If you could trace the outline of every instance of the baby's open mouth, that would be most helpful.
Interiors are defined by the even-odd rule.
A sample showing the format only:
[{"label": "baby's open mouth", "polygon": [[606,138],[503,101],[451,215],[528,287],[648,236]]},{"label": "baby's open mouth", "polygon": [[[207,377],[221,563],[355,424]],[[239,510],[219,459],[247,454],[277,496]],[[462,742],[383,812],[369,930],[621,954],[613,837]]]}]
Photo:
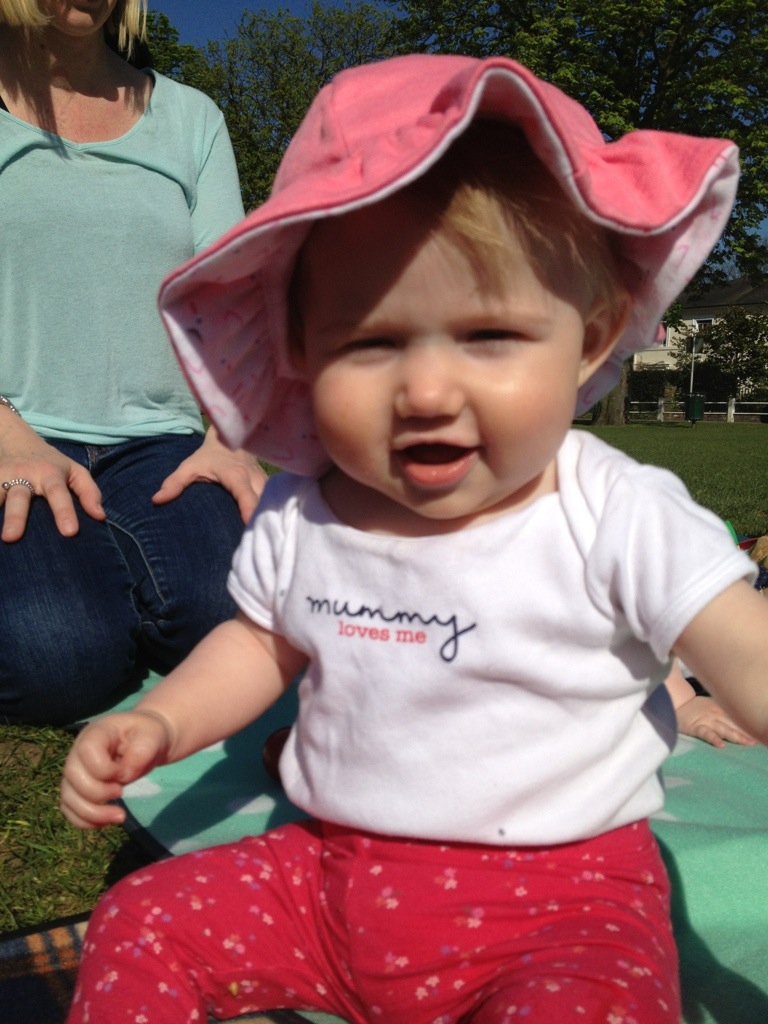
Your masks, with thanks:
[{"label": "baby's open mouth", "polygon": [[407,447],[402,453],[409,459],[415,462],[427,465],[440,465],[454,462],[467,454],[469,449],[455,445],[440,443],[422,443]]},{"label": "baby's open mouth", "polygon": [[477,461],[479,449],[446,443],[419,443],[406,447],[396,453],[401,470],[407,480],[413,485],[431,490],[451,488],[457,485],[465,478]]}]

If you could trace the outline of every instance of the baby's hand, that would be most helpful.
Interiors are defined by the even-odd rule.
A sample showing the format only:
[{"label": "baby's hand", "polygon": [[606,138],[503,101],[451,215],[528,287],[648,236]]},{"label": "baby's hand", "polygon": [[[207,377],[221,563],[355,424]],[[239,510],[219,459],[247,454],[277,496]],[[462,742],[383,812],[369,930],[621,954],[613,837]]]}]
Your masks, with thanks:
[{"label": "baby's hand", "polygon": [[153,712],[138,711],[109,715],[86,726],[76,739],[65,764],[61,790],[61,810],[71,824],[82,829],[89,829],[122,822],[126,816],[123,809],[111,803],[122,795],[123,787],[166,761],[171,739],[170,727],[161,716]]},{"label": "baby's hand", "polygon": [[703,696],[695,696],[675,710],[680,733],[701,739],[716,747],[723,748],[726,741],[742,745],[755,745],[757,741],[738,726],[732,720],[712,698]]}]

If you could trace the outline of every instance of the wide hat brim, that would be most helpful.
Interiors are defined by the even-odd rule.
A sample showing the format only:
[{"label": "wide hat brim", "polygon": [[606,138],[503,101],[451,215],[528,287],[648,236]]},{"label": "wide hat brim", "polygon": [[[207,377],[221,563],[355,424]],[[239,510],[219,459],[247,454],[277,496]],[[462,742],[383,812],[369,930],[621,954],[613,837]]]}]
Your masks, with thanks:
[{"label": "wide hat brim", "polygon": [[625,359],[655,343],[660,320],[713,249],[731,213],[738,180],[738,150],[732,142],[641,129],[608,143],[583,107],[512,60],[500,57],[484,60],[446,55],[411,55],[344,71],[319,93],[282,160],[271,197],[208,249],[169,275],[158,296],[161,315],[189,384],[223,439],[233,448],[244,447],[277,466],[302,474],[316,474],[328,461],[315,430],[308,389],[289,362],[287,342],[287,293],[297,252],[316,218],[346,213],[389,196],[426,172],[475,118],[492,118],[516,125],[574,203],[588,217],[615,234],[632,300],[632,315],[610,358],[580,391],[577,411],[585,411],[617,383]]}]

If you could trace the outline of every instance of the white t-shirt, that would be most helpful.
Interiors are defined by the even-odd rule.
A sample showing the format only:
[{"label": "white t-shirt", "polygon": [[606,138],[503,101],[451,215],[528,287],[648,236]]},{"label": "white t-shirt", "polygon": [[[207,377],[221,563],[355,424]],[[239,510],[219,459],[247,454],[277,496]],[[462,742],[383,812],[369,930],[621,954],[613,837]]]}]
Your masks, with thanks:
[{"label": "white t-shirt", "polygon": [[229,589],[244,612],[262,626],[283,635],[310,660],[299,689],[300,712],[281,761],[281,776],[290,799],[313,817],[391,835],[508,845],[540,845],[579,840],[645,817],[663,805],[658,769],[675,740],[674,714],[662,682],[668,670],[670,649],[690,619],[732,582],[755,575],[753,563],[735,547],[721,520],[692,501],[681,482],[667,471],[640,465],[585,432],[571,432],[558,455],[559,490],[518,511],[461,532],[419,539],[365,534],[338,521],[325,504],[316,481],[285,474],[272,478],[234,560]]}]

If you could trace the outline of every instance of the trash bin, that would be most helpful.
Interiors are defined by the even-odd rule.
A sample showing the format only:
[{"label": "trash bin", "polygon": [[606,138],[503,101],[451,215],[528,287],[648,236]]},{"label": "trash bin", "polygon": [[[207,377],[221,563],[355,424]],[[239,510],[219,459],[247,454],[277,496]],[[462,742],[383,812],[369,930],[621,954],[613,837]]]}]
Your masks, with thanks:
[{"label": "trash bin", "polygon": [[703,419],[704,405],[704,395],[691,393],[686,396],[685,403],[685,419],[693,423]]}]

